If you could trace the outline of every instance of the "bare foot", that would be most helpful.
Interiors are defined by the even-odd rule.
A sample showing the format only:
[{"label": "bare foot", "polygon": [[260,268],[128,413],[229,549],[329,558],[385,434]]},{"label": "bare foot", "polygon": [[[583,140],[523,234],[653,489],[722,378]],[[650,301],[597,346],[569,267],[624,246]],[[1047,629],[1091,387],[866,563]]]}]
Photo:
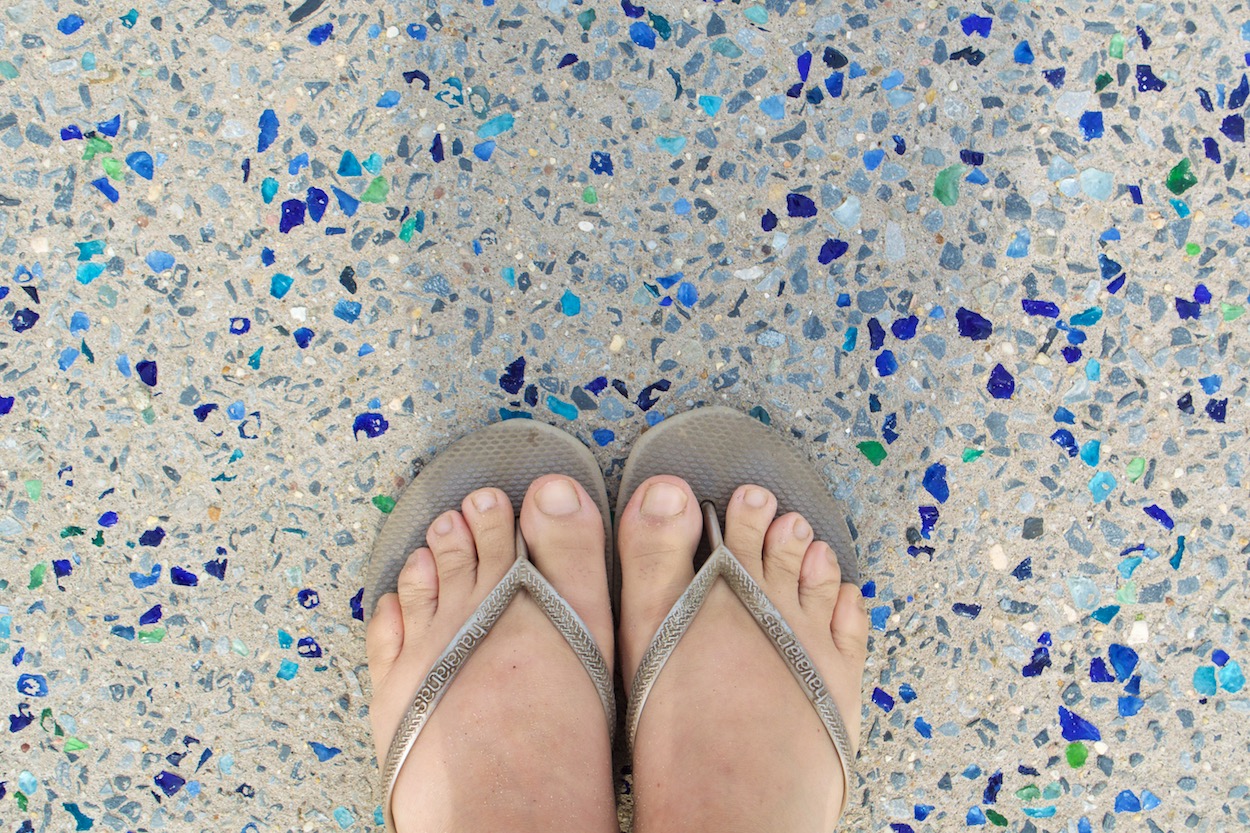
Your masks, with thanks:
[{"label": "bare foot", "polygon": [[[524,591],[517,596],[453,682],[427,722],[401,770],[395,788],[393,810],[398,831],[617,831],[608,725],[596,688],[570,646]],[[515,513],[504,491],[484,488],[467,496],[460,509],[438,517],[428,530],[427,546],[412,553],[399,577],[398,592],[382,596],[367,629],[367,652],[374,693],[370,713],[380,764],[416,690],[434,662],[515,560]],[[520,522],[532,562],[586,622],[609,667],[613,668],[613,626],[604,562],[603,522],[594,501],[574,479],[549,474],[534,481],[523,501]]]},{"label": "bare foot", "polygon": [[[635,831],[741,831],[784,830],[788,833],[828,833],[836,826],[843,803],[842,765],[822,722],[775,648],[724,581],[718,581],[656,680],[641,715],[633,753]],[[747,484],[736,491],[727,509],[724,541],[788,622],[823,677],[843,717],[852,743],[857,743],[861,720],[861,681],[866,652],[868,621],[858,587],[841,583],[838,563],[827,543],[813,540],[810,525],[797,512],[776,517],[777,501],[768,490]],[[634,493],[620,521],[619,543],[622,572],[622,610],[619,643],[627,690],[643,655],[669,610],[693,578],[692,558],[702,532],[702,516],[692,489],[678,477],[660,476],[648,480]]]}]

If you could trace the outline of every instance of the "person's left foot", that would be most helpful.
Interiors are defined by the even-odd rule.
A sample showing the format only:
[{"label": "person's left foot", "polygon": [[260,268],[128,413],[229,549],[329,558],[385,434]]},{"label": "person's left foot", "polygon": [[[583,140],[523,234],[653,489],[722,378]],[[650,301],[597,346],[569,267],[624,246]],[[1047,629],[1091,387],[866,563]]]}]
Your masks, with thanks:
[{"label": "person's left foot", "polygon": [[[617,831],[608,724],[595,686],[565,639],[526,593],[521,591],[453,680],[417,739],[396,783],[392,805],[398,831]],[[468,495],[459,510],[437,517],[427,532],[427,546],[414,551],[399,576],[398,592],[381,596],[368,627],[367,650],[374,691],[370,712],[380,766],[416,691],[437,658],[516,559],[514,510],[503,490],[487,488]],[[605,569],[603,525],[594,501],[574,479],[549,474],[534,481],[523,501],[519,520],[532,562],[586,623],[610,670],[614,662],[613,623]]]},{"label": "person's left foot", "polygon": [[[815,710],[774,646],[727,584],[719,578],[657,677],[642,710],[633,751],[634,831],[679,831],[784,830],[788,833],[828,833],[838,821],[843,803],[843,776],[838,754]],[[777,500],[770,491],[750,484],[739,487],[726,507],[725,544],[785,618],[829,688],[854,747],[858,740],[861,717],[861,688],[869,625],[858,586],[842,583],[837,558],[828,544],[815,539],[809,522],[796,512],[777,516]],[[619,552],[622,574],[620,649],[627,688],[666,615],[696,575],[692,564],[704,522],[692,488],[680,478],[661,474],[642,483],[619,518]]]}]

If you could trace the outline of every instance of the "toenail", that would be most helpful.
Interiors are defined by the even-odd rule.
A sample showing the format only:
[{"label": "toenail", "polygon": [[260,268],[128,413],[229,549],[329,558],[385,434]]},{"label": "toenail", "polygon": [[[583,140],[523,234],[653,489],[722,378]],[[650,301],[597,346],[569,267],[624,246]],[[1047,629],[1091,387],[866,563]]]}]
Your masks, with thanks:
[{"label": "toenail", "polygon": [[660,482],[650,485],[644,495],[640,510],[641,514],[656,518],[666,518],[673,517],[681,513],[686,506],[688,499],[685,491],[669,483]]},{"label": "toenail", "polygon": [[497,499],[495,493],[491,490],[484,490],[474,493],[471,497],[471,501],[478,512],[485,512],[494,507],[497,503]]},{"label": "toenail", "polygon": [[550,516],[566,516],[579,510],[580,504],[577,492],[571,483],[566,479],[555,479],[545,484],[537,492],[535,497],[538,508],[543,513]]},{"label": "toenail", "polygon": [[440,535],[445,535],[451,532],[453,527],[453,522],[450,514],[445,514],[436,520],[433,526],[434,533]]},{"label": "toenail", "polygon": [[794,538],[799,540],[807,538],[812,532],[810,525],[804,519],[800,517],[793,523],[792,532]]},{"label": "toenail", "polygon": [[767,502],[767,494],[764,490],[753,487],[747,489],[743,498],[745,504],[750,507],[758,509],[764,507]]}]

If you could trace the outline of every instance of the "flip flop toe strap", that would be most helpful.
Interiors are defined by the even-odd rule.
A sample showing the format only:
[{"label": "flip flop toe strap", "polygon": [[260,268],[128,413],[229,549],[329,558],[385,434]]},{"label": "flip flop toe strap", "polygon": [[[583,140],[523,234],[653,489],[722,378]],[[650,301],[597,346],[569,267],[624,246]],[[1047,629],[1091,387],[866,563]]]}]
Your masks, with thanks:
[{"label": "flip flop toe strap", "polygon": [[717,578],[723,578],[750,613],[777,650],[815,709],[838,754],[844,780],[843,811],[849,799],[853,754],[845,724],[821,675],[789,625],[763,591],[724,543],[714,505],[706,501],[703,506],[706,533],[714,550],[690,585],[668,613],[644,655],[634,678],[631,697],[626,716],[627,738],[632,752],[642,710],[653,686],[662,669],[704,602]]},{"label": "flip flop toe strap", "polygon": [[528,559],[527,548],[518,527],[516,537],[517,559],[505,575],[478,607],[435,662],[414,695],[410,706],[391,742],[382,772],[383,809],[387,831],[395,831],[395,824],[391,808],[394,787],[399,774],[421,731],[453,680],[502,615],[514,597],[522,590],[526,591],[570,645],[597,689],[611,735],[615,727],[615,703],[611,672],[586,624],[575,611]]}]

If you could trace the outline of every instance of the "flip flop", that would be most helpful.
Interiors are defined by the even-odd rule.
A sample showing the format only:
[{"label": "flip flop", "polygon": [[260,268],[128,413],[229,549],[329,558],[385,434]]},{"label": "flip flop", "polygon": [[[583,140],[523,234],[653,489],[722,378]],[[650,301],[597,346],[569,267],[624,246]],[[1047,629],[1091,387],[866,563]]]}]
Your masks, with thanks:
[{"label": "flip flop", "polygon": [[[804,455],[759,421],[727,407],[713,406],[667,418],[646,432],[634,445],[623,472],[616,513],[618,520],[634,492],[646,479],[663,473],[683,477],[700,500],[704,515],[705,545],[711,552],[690,585],[668,613],[644,655],[636,673],[625,721],[628,746],[632,750],[643,706],[661,670],[705,600],[717,578],[723,577],[779,652],[817,712],[839,756],[844,778],[843,811],[850,796],[853,755],[845,724],[820,673],[779,611],[724,543],[722,533],[726,507],[736,488],[749,482],[771,490],[778,500],[777,515],[799,511],[813,528],[815,540],[826,540],[838,558],[843,582],[859,582],[855,548],[846,520],[846,510],[836,501]],[[613,577],[619,593],[619,572]]]},{"label": "flip flop", "polygon": [[[533,479],[552,472],[576,479],[596,502],[604,522],[607,575],[614,575],[614,558],[609,523],[609,504],[602,474],[591,452],[575,438],[551,426],[525,418],[499,422],[460,439],[439,453],[409,484],[382,526],[370,555],[362,607],[369,618],[381,596],[396,589],[400,571],[412,552],[425,544],[426,529],[441,513],[458,508],[469,493],[483,487],[500,487],[518,510]],[[461,668],[503,613],[514,596],[524,588],[569,643],[597,688],[611,734],[616,726],[615,698],[611,672],[584,621],[530,562],[519,523],[516,530],[517,559],[444,650],[413,695],[413,700],[390,745],[382,771],[383,809],[388,832],[395,829],[390,805],[396,779],[422,728]]]}]

